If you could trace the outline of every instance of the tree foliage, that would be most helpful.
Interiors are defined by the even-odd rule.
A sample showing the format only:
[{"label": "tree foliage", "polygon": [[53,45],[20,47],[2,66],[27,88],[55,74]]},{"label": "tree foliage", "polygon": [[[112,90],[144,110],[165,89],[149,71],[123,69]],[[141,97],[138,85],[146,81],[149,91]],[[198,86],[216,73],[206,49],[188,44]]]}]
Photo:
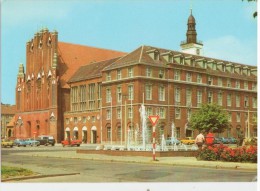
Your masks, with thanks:
[{"label": "tree foliage", "polygon": [[189,122],[189,124],[190,128],[196,130],[201,131],[208,132],[211,130],[215,133],[221,133],[223,132],[229,127],[228,116],[227,112],[222,109],[223,108],[215,104],[207,104],[201,106],[200,110],[195,113],[193,113]]}]

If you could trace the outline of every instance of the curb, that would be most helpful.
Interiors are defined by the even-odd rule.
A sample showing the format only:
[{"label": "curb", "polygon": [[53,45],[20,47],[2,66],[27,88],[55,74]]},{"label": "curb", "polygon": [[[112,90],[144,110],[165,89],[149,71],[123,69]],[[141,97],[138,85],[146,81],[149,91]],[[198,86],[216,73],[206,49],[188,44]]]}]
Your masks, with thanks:
[{"label": "curb", "polygon": [[63,176],[76,175],[81,173],[67,173],[65,174],[54,174],[40,175],[28,176],[20,177],[16,177],[4,179],[1,180],[1,182],[6,182],[16,180],[20,180],[35,179],[41,178],[52,177]]},{"label": "curb", "polygon": [[230,166],[215,164],[210,165],[208,164],[197,164],[179,163],[173,163],[165,162],[161,163],[160,160],[156,161],[144,161],[126,160],[121,160],[109,159],[93,158],[89,158],[71,157],[53,156],[47,156],[31,155],[34,157],[38,157],[55,158],[74,159],[83,160],[102,161],[114,162],[127,163],[134,163],[139,164],[137,163],[144,164],[152,164],[159,165],[178,166],[195,167],[200,168],[198,167],[205,168],[223,169],[242,170],[257,171],[257,165],[256,168],[250,168],[237,165],[233,164],[235,165]]}]

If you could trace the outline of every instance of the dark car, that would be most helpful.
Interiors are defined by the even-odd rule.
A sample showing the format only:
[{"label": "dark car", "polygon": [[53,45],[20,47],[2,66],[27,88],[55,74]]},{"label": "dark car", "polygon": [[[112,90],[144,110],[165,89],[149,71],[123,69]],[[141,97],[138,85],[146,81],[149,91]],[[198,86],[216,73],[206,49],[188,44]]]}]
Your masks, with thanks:
[{"label": "dark car", "polygon": [[56,142],[53,136],[47,135],[40,135],[42,136],[38,136],[36,140],[40,142],[40,145],[45,145],[46,146],[50,145],[54,146]]}]

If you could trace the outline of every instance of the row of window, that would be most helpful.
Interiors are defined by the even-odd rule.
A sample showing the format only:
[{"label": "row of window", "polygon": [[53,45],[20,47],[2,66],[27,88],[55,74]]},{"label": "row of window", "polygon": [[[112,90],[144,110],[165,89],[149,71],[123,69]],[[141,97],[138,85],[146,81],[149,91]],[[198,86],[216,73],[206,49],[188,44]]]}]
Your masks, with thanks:
[{"label": "row of window", "polygon": [[[82,117],[82,120],[81,117],[77,117],[71,118],[71,122],[72,120],[74,124],[76,124],[80,121],[82,121],[82,123],[86,123],[88,121],[86,120],[93,122],[97,121],[96,120],[96,116],[90,116],[92,117],[88,116],[90,117]],[[69,124],[70,123],[70,119],[68,118],[65,119],[66,124]]]},{"label": "row of window", "polygon": [[[192,78],[192,73],[190,72],[186,72],[186,79],[184,79],[188,82],[195,82],[201,84],[202,84],[202,74],[197,73],[196,76],[196,81],[193,81]],[[216,85],[221,87],[224,85],[223,80],[223,78],[219,77],[217,79],[217,83],[214,83],[213,79],[215,78],[212,76],[208,76],[207,83],[209,85]],[[236,80],[235,82],[235,86],[233,87],[232,85],[232,81],[230,78],[226,78],[225,82],[225,86],[231,88],[231,87],[235,88],[240,89],[241,87],[241,82],[240,80]],[[179,70],[175,70],[174,73],[174,80],[179,81],[181,80],[181,71]],[[152,69],[151,67],[147,67],[146,70],[146,76],[149,77],[153,77]],[[158,73],[158,77],[161,78],[165,78],[165,71],[162,69],[160,69]],[[133,77],[133,67],[129,67],[131,68],[128,68],[128,77]],[[117,80],[120,80],[122,77],[121,69],[118,69],[117,72]],[[243,89],[247,90],[249,89],[248,82],[249,81],[244,81],[243,88]],[[107,81],[111,81],[111,72],[107,72],[106,79]],[[252,82],[252,86],[251,90],[256,90],[257,86],[256,82],[254,82],[253,84]]]}]

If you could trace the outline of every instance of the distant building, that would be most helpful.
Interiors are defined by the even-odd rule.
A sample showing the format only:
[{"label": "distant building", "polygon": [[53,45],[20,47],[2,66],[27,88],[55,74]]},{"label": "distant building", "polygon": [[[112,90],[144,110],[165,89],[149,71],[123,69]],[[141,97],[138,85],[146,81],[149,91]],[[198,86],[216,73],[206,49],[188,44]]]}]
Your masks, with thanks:
[{"label": "distant building", "polygon": [[12,137],[13,137],[13,130],[12,128],[8,129],[7,127],[8,125],[12,120],[15,114],[16,108],[16,106],[15,105],[3,104],[1,102],[1,137],[5,138]]}]

